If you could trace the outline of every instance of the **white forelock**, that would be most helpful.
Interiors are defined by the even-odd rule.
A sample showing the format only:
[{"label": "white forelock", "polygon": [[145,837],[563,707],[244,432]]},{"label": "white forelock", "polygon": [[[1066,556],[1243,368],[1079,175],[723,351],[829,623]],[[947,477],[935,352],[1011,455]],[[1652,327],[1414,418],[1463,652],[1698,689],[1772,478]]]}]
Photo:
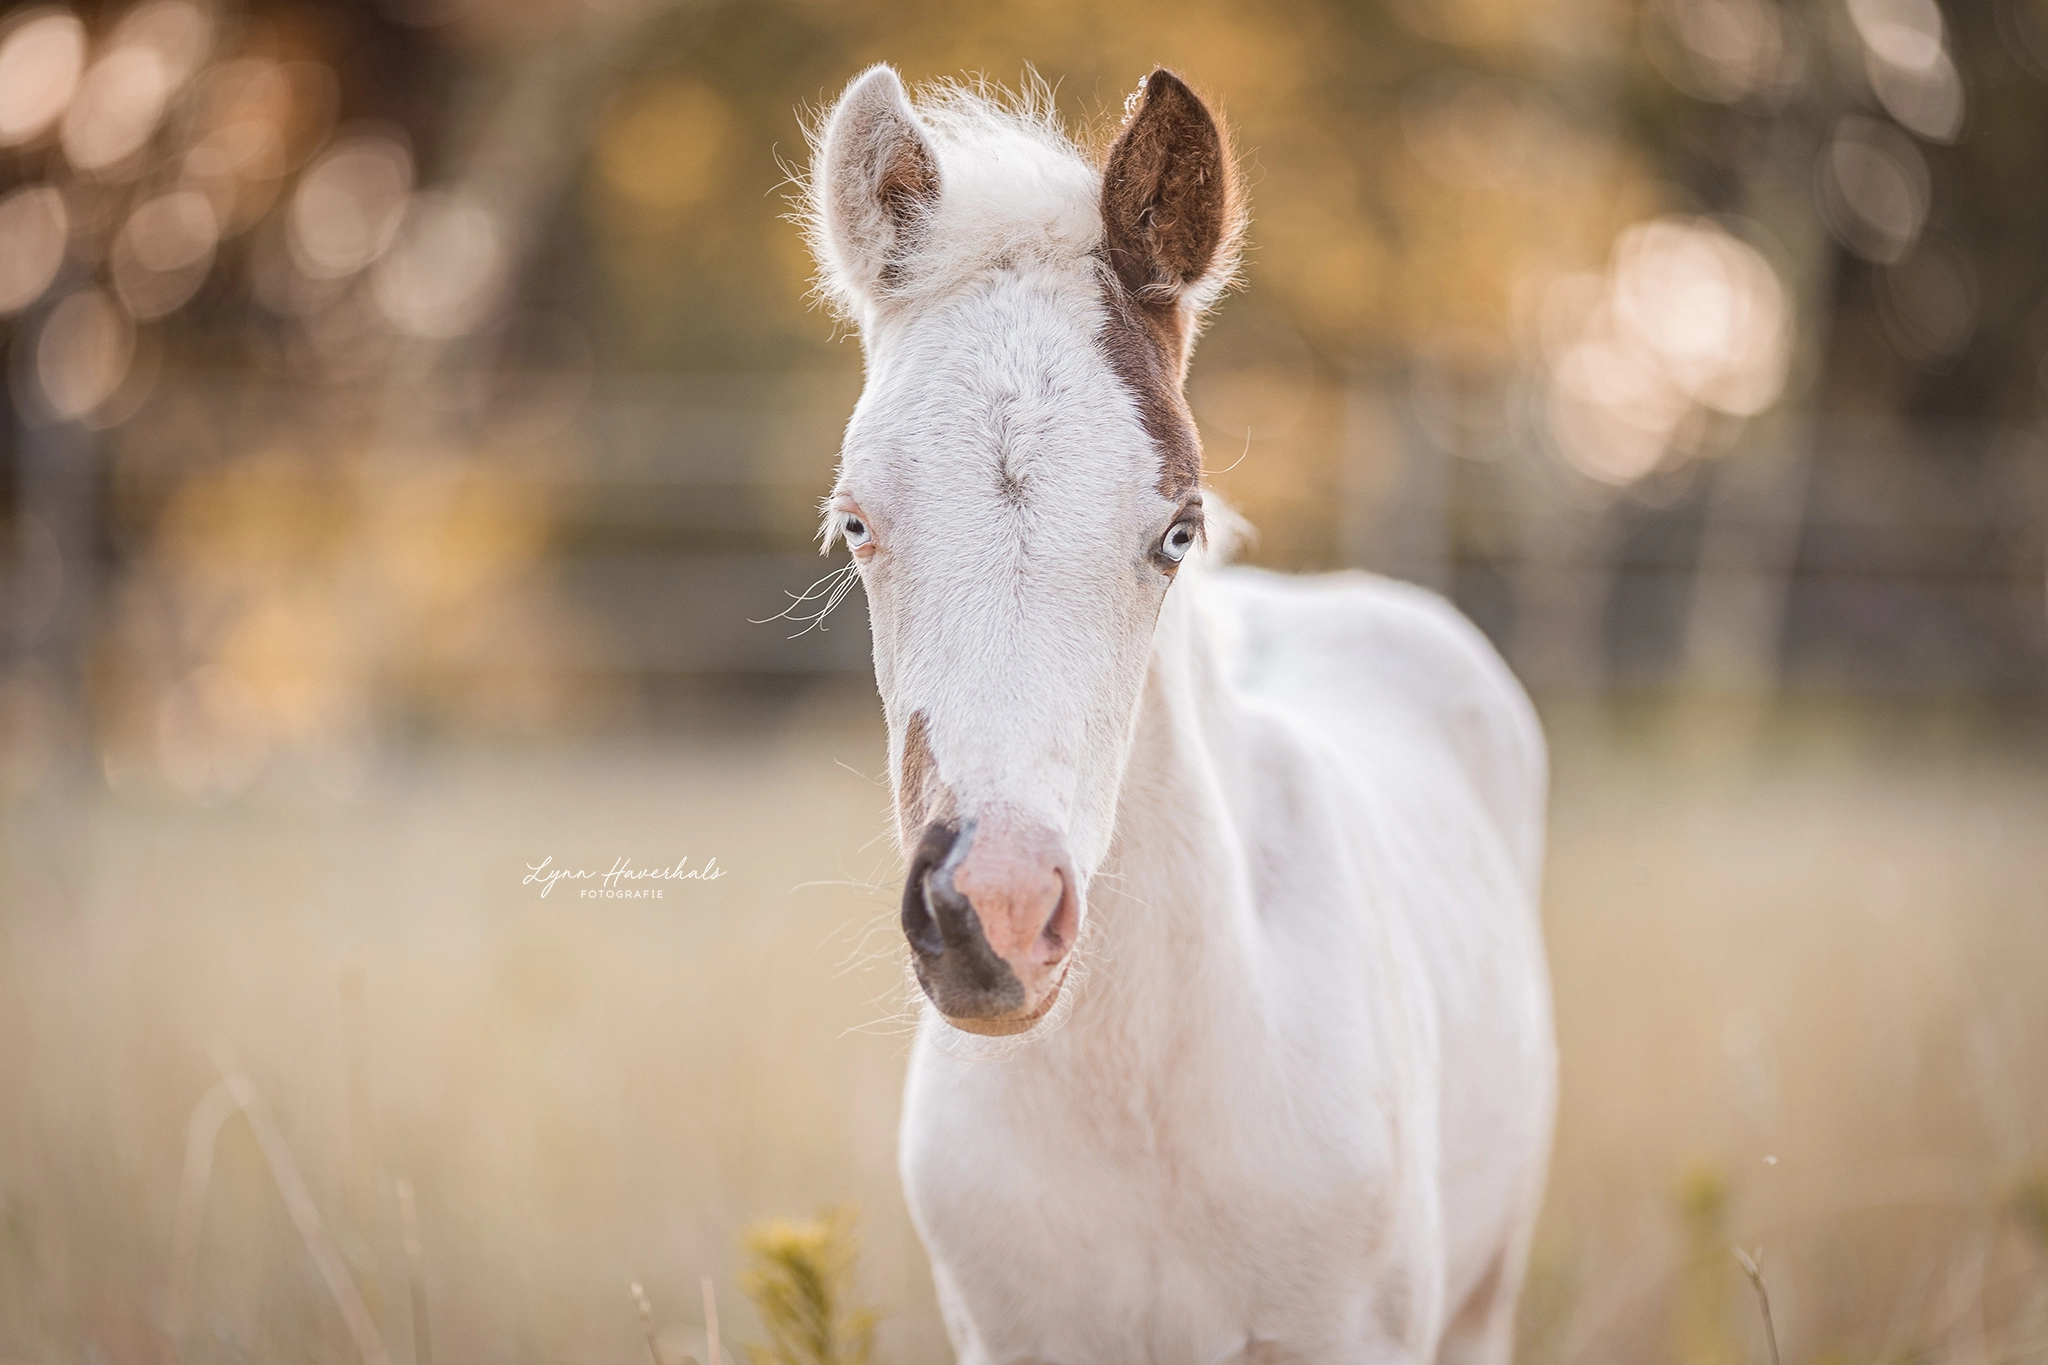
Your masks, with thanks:
[{"label": "white forelock", "polygon": [[[1050,87],[1034,76],[1021,91],[943,81],[918,87],[912,94],[914,109],[939,161],[940,197],[923,221],[917,249],[899,262],[889,293],[898,306],[944,295],[988,269],[1003,266],[1081,264],[1101,241],[1100,171],[1088,154],[1067,135],[1055,113]],[[824,188],[815,172],[803,176],[800,215],[819,263],[818,292],[840,316],[859,324],[866,301],[838,263],[838,254],[824,238]],[[814,155],[819,150],[829,110],[812,120],[808,132]]]}]

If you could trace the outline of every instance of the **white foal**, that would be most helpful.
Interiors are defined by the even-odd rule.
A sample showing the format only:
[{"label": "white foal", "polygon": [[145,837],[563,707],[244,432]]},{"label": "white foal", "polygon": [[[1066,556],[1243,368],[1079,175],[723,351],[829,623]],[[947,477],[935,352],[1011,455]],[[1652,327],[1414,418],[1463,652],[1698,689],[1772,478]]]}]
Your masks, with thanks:
[{"label": "white foal", "polygon": [[1477,632],[1433,595],[1359,574],[1298,580],[1222,566],[1206,537],[1198,445],[1181,387],[1198,319],[1230,277],[1241,216],[1227,142],[1205,105],[1171,72],[1154,71],[1100,168],[1070,143],[1041,102],[1017,108],[952,88],[910,102],[894,71],[877,66],[854,82],[821,125],[808,190],[823,287],[863,338],[868,384],[849,425],[825,534],[850,548],[868,597],[907,874],[902,920],[927,1004],[912,1062],[901,1135],[901,1170],[959,1359],[970,1364],[1504,1361],[1547,1161],[1556,1069],[1537,902],[1546,775],[1542,739],[1527,699]]}]

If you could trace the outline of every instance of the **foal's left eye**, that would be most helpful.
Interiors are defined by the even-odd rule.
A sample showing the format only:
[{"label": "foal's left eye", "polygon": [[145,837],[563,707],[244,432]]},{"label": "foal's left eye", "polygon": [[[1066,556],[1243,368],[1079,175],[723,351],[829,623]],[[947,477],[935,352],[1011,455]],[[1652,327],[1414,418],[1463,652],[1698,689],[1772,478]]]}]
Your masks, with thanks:
[{"label": "foal's left eye", "polygon": [[848,514],[842,522],[842,534],[849,549],[859,549],[872,541],[872,531],[862,518]]},{"label": "foal's left eye", "polygon": [[1166,560],[1176,564],[1182,561],[1193,546],[1197,536],[1197,527],[1193,521],[1181,521],[1170,528],[1160,544],[1159,553]]}]

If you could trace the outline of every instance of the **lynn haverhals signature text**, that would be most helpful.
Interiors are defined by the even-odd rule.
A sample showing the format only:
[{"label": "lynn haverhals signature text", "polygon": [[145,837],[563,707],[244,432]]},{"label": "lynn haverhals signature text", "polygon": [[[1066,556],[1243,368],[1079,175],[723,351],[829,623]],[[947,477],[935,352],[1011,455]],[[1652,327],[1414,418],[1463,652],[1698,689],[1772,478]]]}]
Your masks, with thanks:
[{"label": "lynn haverhals signature text", "polygon": [[546,898],[558,881],[598,881],[600,885],[578,888],[578,897],[588,899],[664,898],[665,887],[633,884],[651,882],[686,881],[715,881],[727,874],[713,856],[700,866],[691,866],[687,855],[670,867],[634,868],[628,858],[618,858],[608,872],[554,867],[550,855],[537,865],[530,864],[521,885],[541,884],[541,898]]}]

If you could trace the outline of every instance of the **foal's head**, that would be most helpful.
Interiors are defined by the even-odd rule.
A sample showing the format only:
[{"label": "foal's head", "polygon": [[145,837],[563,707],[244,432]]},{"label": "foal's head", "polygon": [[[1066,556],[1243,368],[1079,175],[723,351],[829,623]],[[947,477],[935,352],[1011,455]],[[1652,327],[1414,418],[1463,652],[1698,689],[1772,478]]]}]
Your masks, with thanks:
[{"label": "foal's head", "polygon": [[1152,72],[1100,168],[1070,143],[1043,107],[1008,107],[954,88],[912,104],[894,70],[876,66],[851,85],[821,125],[808,192],[823,288],[862,335],[868,383],[848,427],[824,534],[850,548],[870,603],[877,680],[888,717],[899,832],[911,859],[901,915],[920,983],[953,1025],[985,1034],[1028,1030],[1057,1001],[1086,912],[1088,881],[1106,854],[1156,620],[1179,567],[1204,539],[1199,443],[1181,388],[1198,318],[1230,278],[1240,218],[1227,142],[1203,101],[1166,69]]}]

